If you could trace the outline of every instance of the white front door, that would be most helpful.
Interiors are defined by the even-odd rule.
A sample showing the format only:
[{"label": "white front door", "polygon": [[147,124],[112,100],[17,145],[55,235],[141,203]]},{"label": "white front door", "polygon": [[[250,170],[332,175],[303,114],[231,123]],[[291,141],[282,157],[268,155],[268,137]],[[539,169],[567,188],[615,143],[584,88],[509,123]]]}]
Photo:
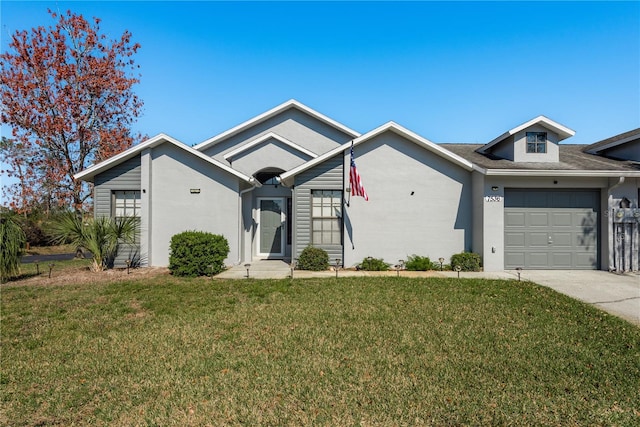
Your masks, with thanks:
[{"label": "white front door", "polygon": [[286,207],[284,198],[258,198],[257,249],[258,256],[265,257],[282,257],[285,253],[285,213]]}]

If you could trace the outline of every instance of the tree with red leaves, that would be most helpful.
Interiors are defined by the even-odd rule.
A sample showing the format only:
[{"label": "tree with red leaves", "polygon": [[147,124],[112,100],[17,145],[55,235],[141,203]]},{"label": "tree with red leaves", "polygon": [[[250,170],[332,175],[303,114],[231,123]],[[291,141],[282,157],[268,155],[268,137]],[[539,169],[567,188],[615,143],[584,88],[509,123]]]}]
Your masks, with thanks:
[{"label": "tree with red leaves", "polygon": [[131,42],[131,33],[126,30],[118,40],[110,41],[100,33],[100,19],[96,18],[91,22],[69,11],[65,14],[58,14],[49,10],[49,14],[57,21],[54,27],[40,27],[14,33],[9,46],[11,51],[0,54],[0,97],[2,101],[1,123],[12,128],[12,138],[3,138],[0,147],[1,158],[9,167],[6,173],[17,178],[19,184],[2,189],[11,199],[11,208],[20,211],[28,211],[36,205],[71,206],[79,212],[91,197],[91,188],[85,183],[75,180],[72,176],[94,163],[101,161],[130,147],[140,136],[132,136],[130,127],[140,114],[143,103],[131,89],[140,80],[133,57],[141,45]]}]

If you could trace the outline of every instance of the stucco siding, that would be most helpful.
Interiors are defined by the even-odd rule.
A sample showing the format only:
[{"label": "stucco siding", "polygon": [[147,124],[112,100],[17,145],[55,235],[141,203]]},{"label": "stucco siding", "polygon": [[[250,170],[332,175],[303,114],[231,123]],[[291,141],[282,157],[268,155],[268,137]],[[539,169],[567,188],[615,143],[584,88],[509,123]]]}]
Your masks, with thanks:
[{"label": "stucco siding", "polygon": [[227,164],[224,155],[235,150],[245,144],[270,132],[274,133],[317,154],[322,154],[351,139],[352,137],[323,122],[308,115],[292,107],[280,114],[215,144],[202,152]]},{"label": "stucco siding", "polygon": [[640,161],[640,140],[636,140],[636,141],[620,145],[609,149],[604,152],[605,156],[616,159],[625,160]]},{"label": "stucco siding", "polygon": [[[471,173],[443,158],[391,132],[386,132],[357,146],[355,152],[357,166],[370,199],[367,203],[362,197],[351,197],[350,207],[345,210],[345,266],[352,266],[359,263],[367,256],[382,258],[388,263],[393,264],[414,254],[435,259],[442,257],[448,260],[452,254],[471,250],[472,207]],[[345,162],[349,162],[349,154],[345,152]],[[348,183],[348,169],[344,175]]]},{"label": "stucco siding", "polygon": [[[539,125],[535,125],[519,132],[514,135],[514,155],[513,160],[516,162],[558,162],[559,158],[558,135],[544,127]],[[546,153],[527,153],[527,144],[526,133],[529,132],[546,132],[547,136]]]},{"label": "stucco siding", "polygon": [[[312,243],[311,232],[311,217],[312,213],[311,208],[312,202],[311,198],[312,190],[343,190],[343,155],[339,154],[312,168],[299,174],[295,179],[295,185],[293,193],[293,201],[294,219],[293,228],[294,232],[293,249],[293,257],[297,258],[303,249],[307,246]],[[342,260],[343,255],[342,245],[314,245],[327,251],[332,263],[336,259]]]},{"label": "stucco siding", "polygon": [[153,238],[151,242],[151,254],[150,265],[155,266],[167,266],[169,259],[169,248],[171,237],[183,231],[192,230],[204,231],[223,235],[229,242],[230,251],[225,263],[230,264],[234,263],[239,253],[239,190],[240,186],[239,179],[193,155],[169,144],[162,144],[151,151],[151,180],[153,184],[151,199],[151,221],[153,228]]},{"label": "stucco siding", "polygon": [[[112,168],[98,175],[94,179],[94,217],[111,217],[113,213],[113,191],[120,190],[141,190],[141,165],[140,156],[135,157]],[[126,266],[125,260],[130,259],[136,264],[141,261],[140,248],[140,244],[121,244],[113,264],[118,267],[122,267]]]},{"label": "stucco siding", "polygon": [[298,166],[311,159],[310,156],[284,144],[278,140],[271,139],[252,149],[239,154],[232,159],[230,163],[233,168],[250,176],[266,168],[275,168],[286,171]]}]

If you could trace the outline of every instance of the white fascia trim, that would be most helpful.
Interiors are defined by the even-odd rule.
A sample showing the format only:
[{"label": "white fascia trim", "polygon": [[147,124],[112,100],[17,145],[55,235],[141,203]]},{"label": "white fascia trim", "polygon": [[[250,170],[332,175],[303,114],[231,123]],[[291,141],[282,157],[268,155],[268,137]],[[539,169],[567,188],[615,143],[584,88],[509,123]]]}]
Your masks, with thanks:
[{"label": "white fascia trim", "polygon": [[486,153],[488,149],[495,145],[506,138],[519,132],[534,125],[539,124],[557,133],[560,137],[558,142],[575,135],[575,131],[556,122],[542,115],[537,117],[508,131],[499,136],[477,150],[479,153]]},{"label": "white fascia trim", "polygon": [[151,148],[159,145],[165,142],[169,143],[192,154],[253,185],[252,178],[242,173],[227,166],[220,162],[197,151],[176,139],[164,134],[159,134],[129,149],[102,162],[92,166],[74,175],[74,178],[78,180],[87,180],[92,178],[99,173],[133,157],[146,148]]},{"label": "white fascia trim", "polygon": [[319,157],[317,154],[291,141],[272,132],[266,134],[224,155],[223,158],[228,161],[228,160],[245,151],[270,139],[274,139],[281,142],[286,145],[313,158]]},{"label": "white fascia trim", "polygon": [[86,180],[92,178],[99,173],[113,166],[123,162],[133,157],[141,151],[149,147],[155,146],[159,141],[171,139],[169,136],[161,133],[140,143],[140,144],[133,146],[126,150],[99,163],[93,165],[74,175],[74,179],[79,180]]},{"label": "white fascia trim", "polygon": [[598,154],[609,149],[629,142],[635,140],[640,139],[640,132],[620,140],[615,141],[593,149],[586,149],[585,152],[592,154]]},{"label": "white fascia trim", "polygon": [[484,174],[488,176],[519,176],[530,177],[553,176],[578,177],[618,177],[622,176],[629,177],[640,177],[640,172],[630,171],[602,170],[525,170],[503,169],[485,169]]},{"label": "white fascia trim", "polygon": [[270,118],[292,107],[295,107],[304,112],[340,130],[353,137],[357,137],[361,134],[328,117],[302,104],[294,99],[290,100],[277,106],[272,109],[221,133],[192,147],[197,150],[203,150],[227,138]]},{"label": "white fascia trim", "polygon": [[352,140],[322,155],[303,164],[280,175],[281,180],[286,182],[290,178],[350,148],[353,143],[354,147],[387,131],[391,131],[446,159],[460,166],[469,171],[474,170],[474,165],[467,160],[447,150],[409,130],[393,122],[389,122]]}]

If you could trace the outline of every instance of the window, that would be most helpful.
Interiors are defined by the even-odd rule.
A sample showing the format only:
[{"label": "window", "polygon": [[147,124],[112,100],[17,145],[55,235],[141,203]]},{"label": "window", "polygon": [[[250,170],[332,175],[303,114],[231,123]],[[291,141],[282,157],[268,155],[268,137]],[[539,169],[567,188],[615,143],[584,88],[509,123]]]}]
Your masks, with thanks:
[{"label": "window", "polygon": [[133,190],[123,191],[119,190],[113,192],[114,201],[113,206],[114,206],[113,215],[115,218],[132,217],[140,218],[141,212],[141,199],[139,190]]},{"label": "window", "polygon": [[342,190],[312,190],[312,243],[316,245],[340,245],[342,241],[342,228],[341,224],[342,208]]},{"label": "window", "polygon": [[527,153],[546,153],[547,137],[547,132],[526,132],[527,146]]}]

